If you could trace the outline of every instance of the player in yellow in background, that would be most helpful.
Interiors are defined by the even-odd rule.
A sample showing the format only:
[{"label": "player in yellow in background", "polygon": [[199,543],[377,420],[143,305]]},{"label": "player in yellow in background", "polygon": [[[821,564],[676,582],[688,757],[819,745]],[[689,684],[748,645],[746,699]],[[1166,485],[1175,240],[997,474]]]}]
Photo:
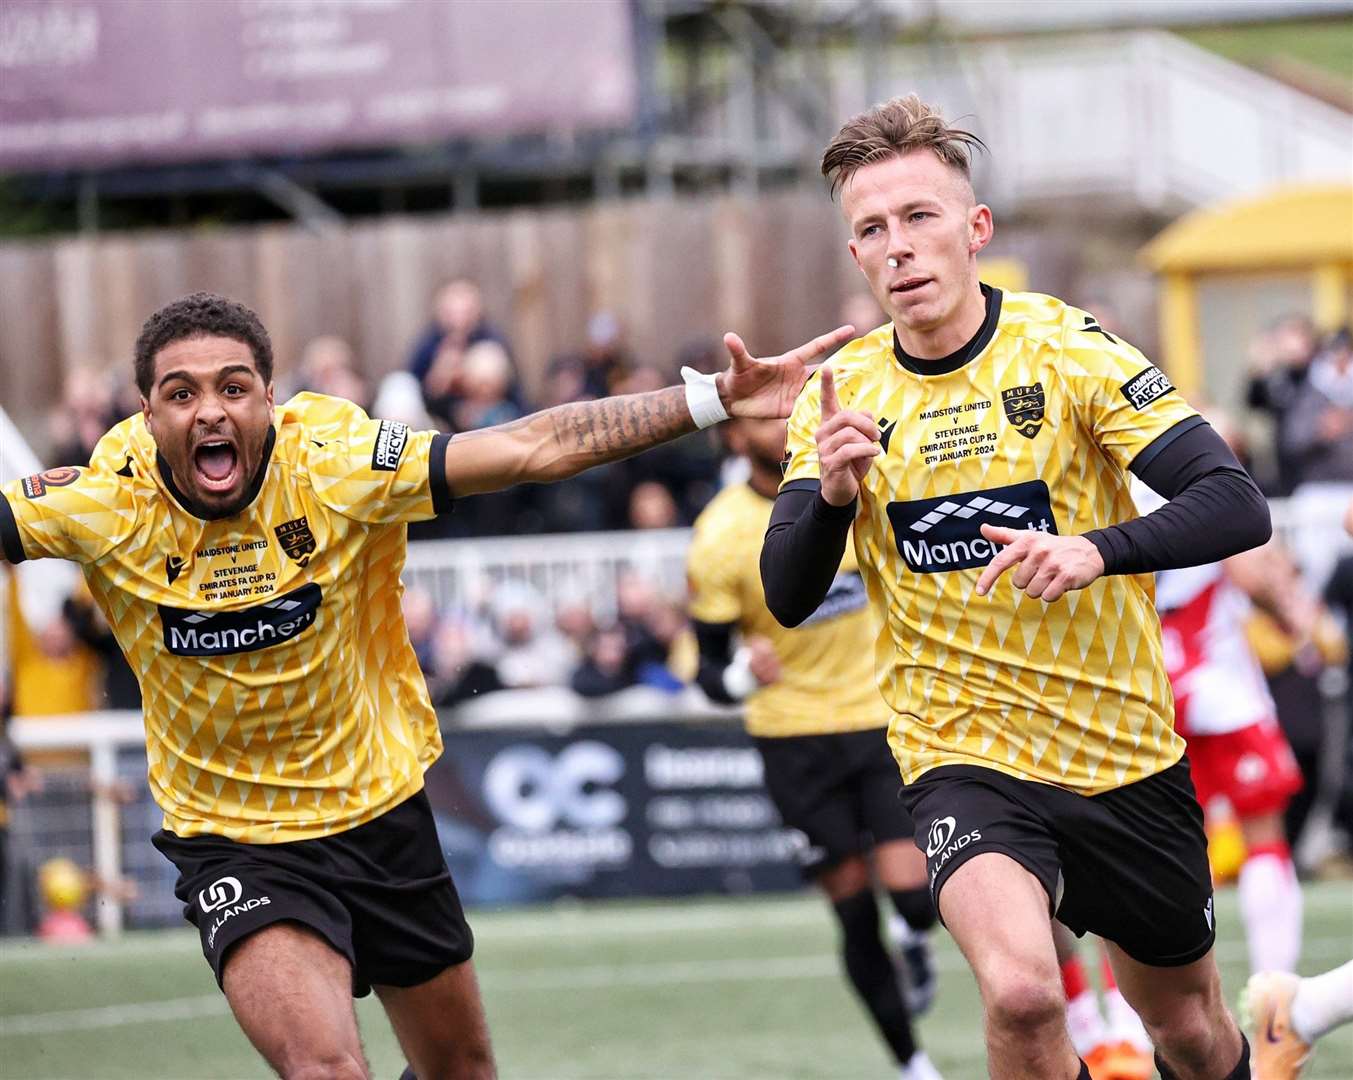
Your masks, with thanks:
[{"label": "player in yellow in background", "polygon": [[103,437],[86,466],[53,469],[0,488],[0,548],[9,562],[49,556],[76,560],[142,686],[151,790],[165,815],[153,842],[179,869],[176,892],[244,1032],[282,1076],[366,1077],[351,997],[375,989],[418,1076],[486,1077],[494,1073],[487,1028],[470,957],[473,941],[440,848],[423,787],[423,772],[443,749],[437,724],[399,609],[407,523],[449,510],[454,499],[527,481],[551,481],[655,446],[729,415],[785,416],[813,361],[850,335],[848,327],[771,361],[753,359],[735,334],[726,338],[733,364],[717,376],[688,376],[688,386],[564,406],[455,438],[370,418],[351,403],[306,393],[274,408],[271,342],[254,312],[222,297],[199,293],[171,303],[147,319],[136,344],[135,373],[144,408]]},{"label": "player in yellow in background", "polygon": [[[1069,1039],[1050,919],[1105,937],[1121,991],[1148,1027],[1166,1080],[1242,1080],[1249,1072],[1248,1047],[1223,1003],[1215,960],[1212,894],[1202,821],[1173,719],[1149,574],[1159,569],[1214,561],[1266,541],[1271,528],[1263,498],[1220,437],[1175,392],[1166,376],[1087,314],[1046,295],[1002,292],[979,282],[975,257],[992,239],[992,211],[973,196],[968,153],[981,143],[913,96],[884,103],[848,122],[824,153],[823,172],[841,194],[851,253],[892,322],[848,345],[805,387],[790,422],[790,460],[763,549],[762,572],[768,606],[786,626],[802,621],[824,597],[853,523],[855,548],[880,630],[876,651],[878,683],[893,714],[890,736],[939,913],[976,974],[984,1004],[989,1070],[997,1079],[1068,1080],[1090,1076]],[[1126,478],[1130,470],[1170,502],[1137,521]]]},{"label": "player in yellow in background", "polygon": [[[925,880],[925,861],[911,840],[912,822],[900,809],[898,775],[884,738],[889,714],[874,684],[872,664],[873,627],[853,551],[847,551],[829,593],[818,610],[797,629],[783,629],[766,607],[756,562],[780,481],[786,434],[782,420],[738,420],[724,429],[730,448],[750,463],[750,479],[719,492],[697,519],[688,558],[689,608],[700,650],[699,684],[715,702],[745,702],[745,724],[763,759],[765,783],[785,825],[804,833],[803,871],[829,898],[841,929],[840,943],[846,973],[898,1063],[901,1080],[938,1080],[938,1074],[915,1040],[910,1017],[929,1006],[935,979],[924,934],[936,921]],[[904,972],[897,969],[883,942],[874,879],[888,892],[902,922]]]}]

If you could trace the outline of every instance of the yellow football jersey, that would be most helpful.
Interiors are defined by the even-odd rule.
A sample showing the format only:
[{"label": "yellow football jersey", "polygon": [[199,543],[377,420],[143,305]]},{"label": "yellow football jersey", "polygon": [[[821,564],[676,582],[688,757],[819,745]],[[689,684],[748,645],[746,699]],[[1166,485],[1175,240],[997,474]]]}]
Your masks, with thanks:
[{"label": "yellow football jersey", "polygon": [[10,560],[48,556],[76,560],[142,686],[151,789],[169,830],[183,837],[206,833],[262,843],[307,839],[350,829],[388,810],[422,788],[424,770],[442,752],[439,729],[402,619],[400,574],[406,551],[406,524],[449,508],[443,457],[446,437],[371,418],[350,402],[305,392],[278,408],[270,452],[256,495],[241,514],[205,521],[186,510],[140,414],[120,423],[99,442],[87,467],[54,469],[0,488],[0,539]]},{"label": "yellow football jersey", "polygon": [[797,629],[782,628],[767,608],[759,572],[759,553],[774,503],[742,483],[721,491],[695,521],[688,563],[691,618],[707,623],[736,623],[743,636],[761,635],[771,641],[782,668],[781,679],[750,694],[744,705],[747,731],[754,736],[775,737],[836,733],[886,727],[891,713],[876,689],[872,661],[873,624],[854,551],[848,545],[838,575],[821,607]]},{"label": "yellow football jersey", "polygon": [[[882,694],[894,713],[889,738],[906,783],[942,764],[972,764],[1089,793],[1105,791],[1156,773],[1179,760],[1185,744],[1173,731],[1173,700],[1165,672],[1151,576],[1108,576],[1049,605],[1014,588],[1008,570],[986,598],[974,595],[977,579],[997,550],[978,531],[983,523],[1077,535],[1137,516],[1128,489],[1128,465],[1154,439],[1197,414],[1137,350],[1100,329],[1091,316],[1049,296],[985,289],[989,313],[967,361],[935,362],[926,374],[895,350],[891,324],[855,340],[831,360],[842,408],[869,410],[879,421],[884,449],[864,478],[854,543],[873,607],[886,617],[876,642],[875,666]],[[820,421],[820,382],[815,376],[799,397],[790,425],[787,482],[819,477],[814,432]]]}]

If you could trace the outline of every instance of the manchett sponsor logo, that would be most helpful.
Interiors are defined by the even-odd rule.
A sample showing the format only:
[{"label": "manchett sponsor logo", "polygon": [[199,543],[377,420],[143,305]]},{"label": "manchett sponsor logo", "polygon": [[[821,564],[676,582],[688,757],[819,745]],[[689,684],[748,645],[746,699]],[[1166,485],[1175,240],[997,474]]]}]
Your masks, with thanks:
[{"label": "manchett sponsor logo", "polygon": [[1039,480],[943,497],[890,503],[887,511],[892,524],[899,552],[909,569],[919,574],[984,567],[1003,547],[981,535],[980,526],[985,523],[1011,528],[1021,528],[1056,534],[1058,530],[1047,485]]},{"label": "manchett sponsor logo", "polygon": [[173,654],[183,656],[217,656],[263,649],[294,639],[315,623],[323,594],[318,584],[310,583],[289,593],[243,610],[220,612],[179,609],[161,605],[159,609],[166,647]]}]

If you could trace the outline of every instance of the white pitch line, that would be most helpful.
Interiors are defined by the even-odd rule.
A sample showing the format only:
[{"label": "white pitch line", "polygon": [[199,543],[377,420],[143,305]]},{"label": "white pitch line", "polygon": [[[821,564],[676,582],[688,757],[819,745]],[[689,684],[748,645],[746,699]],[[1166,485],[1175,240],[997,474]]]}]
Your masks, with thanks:
[{"label": "white pitch line", "polygon": [[[673,962],[638,967],[591,965],[497,973],[490,970],[478,973],[487,991],[546,991],[600,989],[628,986],[682,985],[698,983],[837,978],[841,977],[839,957],[833,952],[787,956]],[[220,994],[204,996],[14,1016],[0,1020],[0,1037],[55,1033],[205,1017],[228,1013],[227,1003]],[[1350,942],[1344,938],[1318,938],[1305,942],[1308,953],[1339,949],[1346,955]],[[1224,942],[1216,947],[1219,961],[1238,962],[1246,960],[1246,948],[1241,942]],[[956,951],[944,951],[935,956],[937,970],[950,973],[964,970],[966,964]]]}]

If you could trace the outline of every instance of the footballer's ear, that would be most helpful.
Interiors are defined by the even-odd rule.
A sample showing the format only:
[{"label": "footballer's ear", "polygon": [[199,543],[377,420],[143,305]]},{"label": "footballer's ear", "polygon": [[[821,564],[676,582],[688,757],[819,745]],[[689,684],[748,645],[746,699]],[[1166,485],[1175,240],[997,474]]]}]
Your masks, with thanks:
[{"label": "footballer's ear", "polygon": [[994,224],[990,208],[985,204],[977,204],[968,211],[969,243],[969,255],[975,255],[987,246],[991,240],[994,233]]}]

